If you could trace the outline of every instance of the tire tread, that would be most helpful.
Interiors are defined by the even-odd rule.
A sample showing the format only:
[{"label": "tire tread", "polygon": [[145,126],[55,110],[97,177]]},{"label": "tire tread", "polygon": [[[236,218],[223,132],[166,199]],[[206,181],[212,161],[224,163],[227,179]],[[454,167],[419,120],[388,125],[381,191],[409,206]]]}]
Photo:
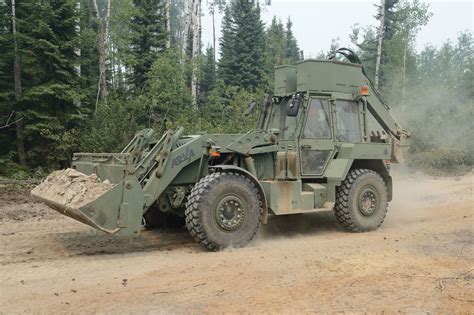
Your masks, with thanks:
[{"label": "tire tread", "polygon": [[[350,203],[350,193],[357,179],[361,176],[365,174],[370,174],[377,177],[384,182],[381,176],[376,172],[372,170],[366,169],[354,169],[350,170],[346,177],[340,186],[336,190],[336,202],[334,210],[336,218],[341,226],[345,229],[352,232],[365,232],[369,230],[357,225],[351,214]],[[386,217],[388,202],[384,206],[385,211],[382,219],[379,223],[376,228],[380,227]],[[385,191],[388,192],[385,184]]]},{"label": "tire tread", "polygon": [[255,235],[261,223],[263,215],[263,206],[262,197],[255,186],[253,182],[246,177],[240,174],[232,172],[214,172],[202,178],[192,189],[187,200],[185,214],[185,224],[191,235],[197,242],[205,248],[212,251],[217,251],[222,249],[222,246],[209,240],[207,235],[202,225],[201,214],[201,205],[205,197],[210,191],[210,189],[220,182],[227,179],[244,179],[254,192],[258,199],[260,209],[257,228],[255,230],[251,238],[252,239]]}]

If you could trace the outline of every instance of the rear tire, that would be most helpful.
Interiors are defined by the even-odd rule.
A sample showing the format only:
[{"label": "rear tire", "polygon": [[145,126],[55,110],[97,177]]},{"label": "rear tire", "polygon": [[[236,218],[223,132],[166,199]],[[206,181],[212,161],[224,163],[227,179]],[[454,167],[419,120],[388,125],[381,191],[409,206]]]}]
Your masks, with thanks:
[{"label": "rear tire", "polygon": [[337,188],[336,193],[335,215],[340,225],[350,232],[363,232],[375,230],[383,223],[386,215],[388,204],[388,195],[385,182],[379,174],[371,170],[365,169],[354,169],[349,172],[339,188]]},{"label": "rear tire", "polygon": [[193,237],[206,249],[216,251],[228,247],[233,247],[237,248],[246,246],[252,239],[259,228],[263,213],[261,197],[253,182],[243,175],[227,172],[217,172],[208,175],[201,179],[193,188],[188,198],[185,214],[186,226]]}]

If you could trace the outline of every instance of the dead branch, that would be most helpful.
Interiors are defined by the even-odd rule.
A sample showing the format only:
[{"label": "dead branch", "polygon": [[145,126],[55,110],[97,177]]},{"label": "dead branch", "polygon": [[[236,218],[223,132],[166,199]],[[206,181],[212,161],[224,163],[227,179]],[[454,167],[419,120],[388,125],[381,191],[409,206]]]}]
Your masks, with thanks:
[{"label": "dead branch", "polygon": [[4,129],[16,124],[16,123],[20,121],[25,117],[20,117],[20,118],[14,121],[10,122],[11,119],[15,113],[15,111],[12,111],[8,117],[6,123],[2,126],[0,126],[0,130],[3,129]]}]

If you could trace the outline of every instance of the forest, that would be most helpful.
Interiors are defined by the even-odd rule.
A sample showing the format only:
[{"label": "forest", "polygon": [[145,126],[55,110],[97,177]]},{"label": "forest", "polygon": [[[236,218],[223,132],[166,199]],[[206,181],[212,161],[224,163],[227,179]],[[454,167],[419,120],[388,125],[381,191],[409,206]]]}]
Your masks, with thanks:
[{"label": "forest", "polygon": [[[293,21],[288,17],[276,17],[266,26],[262,20],[261,9],[271,5],[271,1],[239,0],[7,0],[0,3],[0,176],[20,179],[43,175],[51,170],[69,166],[73,152],[118,152],[141,128],[154,128],[160,132],[176,126],[184,126],[188,133],[203,131],[225,133],[247,131],[255,126],[256,116],[244,117],[245,108],[250,101],[262,102],[266,93],[272,93],[274,66],[294,63],[305,57],[293,32]],[[369,76],[376,84],[402,125],[413,133],[409,164],[432,174],[458,174],[470,169],[473,163],[473,105],[473,40],[471,31],[461,31],[456,41],[447,40],[441,47],[427,46],[417,53],[415,46],[417,34],[429,21],[432,15],[427,4],[417,0],[384,0],[379,2],[372,26],[354,25],[350,34],[351,46],[361,58]],[[208,45],[203,46],[201,19],[204,14],[213,16],[218,12],[223,13],[221,36]],[[316,57],[324,58],[339,47],[339,39],[335,39]]]}]

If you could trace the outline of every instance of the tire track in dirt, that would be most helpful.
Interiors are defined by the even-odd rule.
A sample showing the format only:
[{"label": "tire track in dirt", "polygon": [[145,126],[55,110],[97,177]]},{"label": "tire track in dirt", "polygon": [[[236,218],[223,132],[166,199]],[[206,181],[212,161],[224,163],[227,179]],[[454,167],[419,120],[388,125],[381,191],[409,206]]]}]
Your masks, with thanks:
[{"label": "tire track in dirt", "polygon": [[270,218],[269,224],[262,228],[256,240],[246,248],[215,253],[206,252],[191,239],[186,230],[147,231],[137,238],[119,238],[103,234],[64,216],[31,199],[25,192],[0,192],[0,273],[1,285],[0,313],[25,312],[106,312],[110,313],[145,312],[180,313],[250,312],[259,313],[352,312],[434,312],[439,313],[474,312],[474,268],[472,175],[458,179],[399,176],[395,178],[395,198],[390,206],[386,221],[379,230],[369,233],[347,233],[340,230],[332,212]]}]

